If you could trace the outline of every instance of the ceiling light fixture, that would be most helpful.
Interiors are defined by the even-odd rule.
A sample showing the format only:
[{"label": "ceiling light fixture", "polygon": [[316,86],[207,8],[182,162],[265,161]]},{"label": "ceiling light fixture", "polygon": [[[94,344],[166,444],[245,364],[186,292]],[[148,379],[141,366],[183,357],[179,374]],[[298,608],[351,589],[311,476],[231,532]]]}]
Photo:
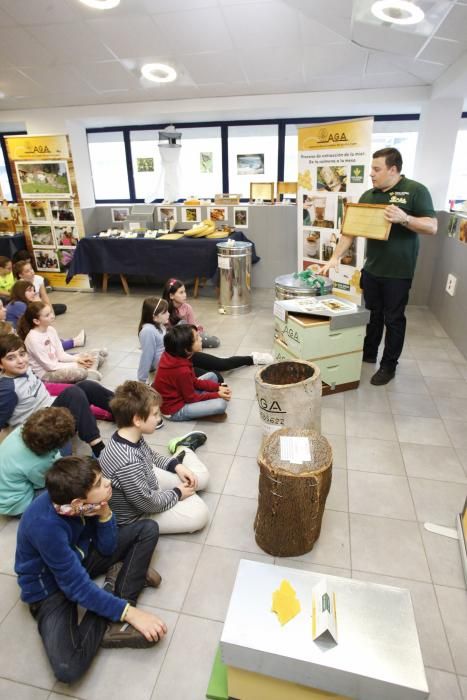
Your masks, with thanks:
[{"label": "ceiling light fixture", "polygon": [[412,2],[408,0],[379,0],[374,2],[371,8],[372,15],[385,22],[403,25],[410,25],[420,23],[424,18],[424,11]]},{"label": "ceiling light fixture", "polygon": [[81,3],[94,9],[104,10],[116,8],[120,4],[120,0],[80,0]]},{"label": "ceiling light fixture", "polygon": [[141,73],[143,77],[151,81],[161,83],[166,83],[174,81],[177,77],[177,73],[174,68],[162,63],[150,63],[142,66]]}]

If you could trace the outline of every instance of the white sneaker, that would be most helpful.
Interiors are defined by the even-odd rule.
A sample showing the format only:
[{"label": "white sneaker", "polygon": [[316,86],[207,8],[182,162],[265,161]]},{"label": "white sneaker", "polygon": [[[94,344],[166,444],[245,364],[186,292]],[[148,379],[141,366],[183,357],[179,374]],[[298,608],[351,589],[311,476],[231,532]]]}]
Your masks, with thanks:
[{"label": "white sneaker", "polygon": [[101,348],[103,349],[99,349],[98,352],[103,358],[105,358],[107,357],[109,353],[107,348]]},{"label": "white sneaker", "polygon": [[86,334],[84,330],[85,329],[82,329],[73,340],[73,347],[81,347],[85,345],[86,339]]},{"label": "white sneaker", "polygon": [[88,374],[87,378],[91,380],[98,381],[100,382],[102,379],[102,375],[98,370],[94,369],[89,369],[87,370]]},{"label": "white sneaker", "polygon": [[253,361],[254,365],[266,365],[271,363],[275,361],[274,360],[273,356],[269,353],[252,352]]}]

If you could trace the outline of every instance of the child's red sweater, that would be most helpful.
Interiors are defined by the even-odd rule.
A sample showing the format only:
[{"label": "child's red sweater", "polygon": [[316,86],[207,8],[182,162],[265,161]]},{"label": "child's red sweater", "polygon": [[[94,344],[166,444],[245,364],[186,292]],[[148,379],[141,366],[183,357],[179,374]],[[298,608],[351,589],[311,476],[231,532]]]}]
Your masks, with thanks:
[{"label": "child's red sweater", "polygon": [[212,381],[199,379],[195,376],[191,359],[176,357],[164,352],[161,356],[153,386],[162,396],[161,412],[165,415],[173,415],[187,404],[206,400],[220,398],[218,393],[219,383]]}]

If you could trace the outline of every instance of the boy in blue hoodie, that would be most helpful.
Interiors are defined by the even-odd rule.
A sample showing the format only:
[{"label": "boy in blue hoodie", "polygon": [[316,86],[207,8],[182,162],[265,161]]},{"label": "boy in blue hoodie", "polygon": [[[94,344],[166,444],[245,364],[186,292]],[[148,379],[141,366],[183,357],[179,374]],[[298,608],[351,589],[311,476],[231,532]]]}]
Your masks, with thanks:
[{"label": "boy in blue hoodie", "polygon": [[[15,567],[23,601],[29,604],[30,610],[37,623],[51,666],[58,680],[69,684],[78,680],[88,668],[100,646],[142,648],[154,645],[167,631],[166,624],[156,616],[135,607],[137,598],[145,585],[159,586],[160,576],[149,566],[158,538],[158,524],[150,520],[142,520],[118,529],[108,502],[112,492],[110,481],[102,475],[98,462],[93,457],[65,457],[56,461],[46,476],[47,491],[32,502],[22,516],[18,530]],[[91,579],[108,572],[102,590]],[[87,609],[83,619],[78,624],[77,604]]]}]

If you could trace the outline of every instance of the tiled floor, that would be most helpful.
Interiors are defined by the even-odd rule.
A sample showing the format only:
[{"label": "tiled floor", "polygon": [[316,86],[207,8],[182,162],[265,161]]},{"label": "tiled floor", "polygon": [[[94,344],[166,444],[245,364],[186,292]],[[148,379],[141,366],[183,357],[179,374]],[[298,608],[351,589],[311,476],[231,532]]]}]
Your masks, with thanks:
[{"label": "tiled floor", "polygon": [[[312,552],[295,560],[275,560],[280,564],[409,588],[412,596],[432,700],[467,700],[467,599],[457,542],[425,531],[423,522],[430,521],[452,527],[455,513],[461,509],[467,490],[467,363],[427,309],[410,308],[406,348],[395,380],[386,387],[373,387],[368,383],[373,367],[365,365],[360,389],[323,399],[323,428],[334,449],[333,481],[320,538]],[[118,699],[145,700],[203,700],[213,657],[220,635],[235,574],[240,557],[273,563],[256,545],[252,527],[256,508],[258,468],[255,461],[261,434],[254,396],[254,368],[242,368],[228,378],[234,397],[226,424],[195,423],[168,425],[149,439],[163,451],[169,438],[198,426],[208,433],[208,442],[199,450],[212,473],[209,491],[203,495],[213,515],[209,526],[198,534],[160,537],[154,562],[164,578],[160,590],[145,590],[139,603],[157,610],[168,624],[169,634],[161,644],[147,651],[102,650],[84,680],[72,687],[56,684],[47,664],[33,620],[20,600],[12,568],[17,521],[0,520],[0,698],[20,700],[57,700],[71,697],[86,700]],[[54,300],[67,302],[70,311],[56,321],[62,337],[74,334],[84,325],[88,334],[88,347],[107,346],[110,351],[103,382],[112,388],[125,379],[134,377],[139,355],[136,332],[142,295],[54,293]],[[207,329],[223,339],[218,354],[270,349],[272,337],[271,293],[257,290],[252,313],[238,318],[218,316],[216,301],[206,297],[195,302],[195,310]],[[108,437],[114,427],[103,423],[103,434]]]}]

